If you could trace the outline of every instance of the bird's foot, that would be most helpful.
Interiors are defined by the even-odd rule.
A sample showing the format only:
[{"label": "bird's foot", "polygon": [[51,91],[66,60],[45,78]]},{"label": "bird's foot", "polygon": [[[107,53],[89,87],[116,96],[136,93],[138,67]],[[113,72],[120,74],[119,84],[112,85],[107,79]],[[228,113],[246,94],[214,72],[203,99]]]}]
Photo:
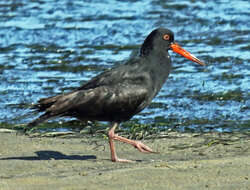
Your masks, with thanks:
[{"label": "bird's foot", "polygon": [[122,159],[117,157],[115,158],[110,159],[113,161],[111,162],[115,162],[128,163],[135,163],[135,161],[130,160],[126,159]]},{"label": "bird's foot", "polygon": [[112,139],[120,141],[125,143],[130,144],[140,151],[140,152],[147,153],[159,153],[154,151],[153,150],[141,142],[139,141],[132,140],[119,136],[115,134],[111,134],[110,137]]},{"label": "bird's foot", "polygon": [[133,146],[141,152],[146,153],[159,153],[154,151],[153,150],[141,142],[139,141],[133,141]]},{"label": "bird's foot", "polygon": [[113,140],[118,140],[118,141],[126,143],[131,145],[138,149],[140,152],[147,153],[159,153],[152,150],[152,149],[142,143],[143,142],[131,140],[117,135],[114,133],[115,129],[118,125],[118,123],[114,123],[111,129],[110,129],[108,134],[109,138],[109,142],[111,154],[111,161],[114,162],[132,163],[136,161],[134,161],[125,159],[121,159],[117,157]]}]

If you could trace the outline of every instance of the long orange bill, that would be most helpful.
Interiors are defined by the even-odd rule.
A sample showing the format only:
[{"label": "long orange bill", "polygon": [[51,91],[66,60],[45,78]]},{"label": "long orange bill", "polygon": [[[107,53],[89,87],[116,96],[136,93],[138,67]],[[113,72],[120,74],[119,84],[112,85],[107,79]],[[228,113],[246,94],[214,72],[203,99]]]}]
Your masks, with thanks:
[{"label": "long orange bill", "polygon": [[201,65],[206,66],[204,65],[206,64],[201,61],[196,57],[184,49],[176,43],[172,43],[170,46],[174,52],[179,54],[188,59]]}]

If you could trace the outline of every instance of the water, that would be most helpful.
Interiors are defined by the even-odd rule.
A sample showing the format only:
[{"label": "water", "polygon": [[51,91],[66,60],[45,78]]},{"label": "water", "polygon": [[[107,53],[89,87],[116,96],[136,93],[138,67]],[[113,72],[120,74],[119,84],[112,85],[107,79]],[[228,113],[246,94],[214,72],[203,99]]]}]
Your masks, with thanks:
[{"label": "water", "polygon": [[156,122],[166,128],[175,128],[181,131],[250,131],[250,125],[250,21],[250,5],[248,0],[202,1],[189,0],[155,1],[151,0],[139,1],[134,0],[126,1],[104,0],[87,1],[73,0],[41,0],[37,1],[27,0],[0,0],[0,123],[18,124],[28,122],[35,118],[33,114],[26,115],[29,111],[28,107],[41,98],[53,95],[71,90],[105,69],[115,66],[119,62],[128,58],[131,52],[139,47],[143,40],[154,28],[161,27],[169,28],[174,31],[176,41],[199,58],[207,63],[207,67],[202,67],[183,58],[171,52],[174,68],[168,80],[159,94],[148,108],[133,118],[143,123],[152,124]]}]

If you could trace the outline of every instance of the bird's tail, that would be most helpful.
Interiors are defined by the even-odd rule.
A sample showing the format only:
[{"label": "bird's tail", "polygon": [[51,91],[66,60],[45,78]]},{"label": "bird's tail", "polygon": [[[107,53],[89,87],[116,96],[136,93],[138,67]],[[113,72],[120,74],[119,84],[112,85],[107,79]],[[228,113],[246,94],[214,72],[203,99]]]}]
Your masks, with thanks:
[{"label": "bird's tail", "polygon": [[34,120],[29,123],[28,123],[27,127],[30,128],[35,126],[49,119],[57,116],[57,115],[47,110],[63,96],[61,95],[57,95],[57,96],[41,99],[37,102],[39,103],[33,105],[32,108],[33,109],[38,112],[46,112],[38,118]]},{"label": "bird's tail", "polygon": [[38,118],[29,123],[28,123],[27,127],[30,128],[34,127],[39,124],[49,119],[50,118],[52,117],[48,115],[50,114],[46,113],[42,115]]},{"label": "bird's tail", "polygon": [[[57,110],[57,108],[59,103],[57,102],[63,102],[67,100],[68,95],[72,94],[72,92],[67,93],[55,96],[47,98],[40,99],[37,104],[33,105],[32,108],[33,109],[39,112],[46,112],[38,118],[34,120],[27,125],[27,127],[33,127],[49,119],[57,117],[62,116],[65,114],[64,110]],[[53,109],[53,105],[56,105],[58,105],[54,107]]]},{"label": "bird's tail", "polygon": [[55,96],[47,98],[40,99],[36,105],[35,103],[32,107],[32,109],[34,109],[40,112],[46,111],[46,109],[47,109],[53,105],[62,95],[58,95],[56,96]]}]

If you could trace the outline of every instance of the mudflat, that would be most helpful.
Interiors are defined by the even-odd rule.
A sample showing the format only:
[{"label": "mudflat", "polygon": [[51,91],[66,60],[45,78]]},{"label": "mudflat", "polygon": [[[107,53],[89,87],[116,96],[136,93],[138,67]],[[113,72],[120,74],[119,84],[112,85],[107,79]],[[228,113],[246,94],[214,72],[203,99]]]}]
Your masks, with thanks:
[{"label": "mudflat", "polygon": [[120,189],[152,189],[159,190],[164,189],[179,190],[188,189],[192,190],[211,189],[224,189],[241,190],[250,189],[250,133],[183,133],[171,132],[160,138],[145,140],[143,142],[160,153],[157,154],[144,154],[139,152],[134,148],[126,144],[116,142],[118,157],[135,160],[135,163],[112,163],[110,160],[110,154],[107,140],[101,138],[80,136],[75,133],[58,135],[58,134],[33,137],[17,134],[13,131],[3,129],[0,133],[0,190],[84,190],[101,189],[105,190]]}]

